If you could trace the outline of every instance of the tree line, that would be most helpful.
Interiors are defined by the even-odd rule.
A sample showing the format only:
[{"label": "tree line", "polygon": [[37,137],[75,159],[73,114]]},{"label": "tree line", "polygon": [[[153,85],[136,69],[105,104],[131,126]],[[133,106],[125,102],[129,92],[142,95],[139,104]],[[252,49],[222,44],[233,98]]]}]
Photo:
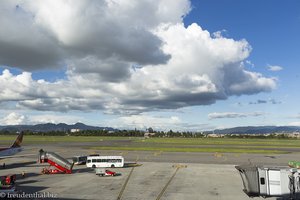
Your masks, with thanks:
[{"label": "tree line", "polygon": [[[144,137],[146,132],[141,130],[118,130],[114,131],[102,130],[82,130],[73,132],[69,131],[38,131],[24,130],[24,135],[28,135],[47,136],[106,136],[115,137],[113,136],[120,137]],[[150,137],[200,137],[204,137],[205,135],[201,133],[189,132],[183,132],[168,130],[170,131],[155,131],[151,132]],[[16,132],[12,132],[5,130],[0,130],[0,135],[10,135]]]},{"label": "tree line", "polygon": [[[171,137],[194,138],[201,138],[210,137],[210,133],[200,132],[183,132],[168,130],[170,131],[157,131],[151,130],[150,133],[140,130],[118,130],[114,131],[102,130],[82,130],[74,132],[68,131],[38,131],[24,130],[24,135],[48,136],[101,136],[106,137],[104,136],[115,137],[143,137],[147,135],[149,137]],[[275,134],[222,134],[214,137],[223,138],[243,138],[264,139],[283,139],[292,138],[287,134],[279,134],[273,133]],[[0,135],[10,135],[14,133],[10,131],[5,130],[1,130]]]}]

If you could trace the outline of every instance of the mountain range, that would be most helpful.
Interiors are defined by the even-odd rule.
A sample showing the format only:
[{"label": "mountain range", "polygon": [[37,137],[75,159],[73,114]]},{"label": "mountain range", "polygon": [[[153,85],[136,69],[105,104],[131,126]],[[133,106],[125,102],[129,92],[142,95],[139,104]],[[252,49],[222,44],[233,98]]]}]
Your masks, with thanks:
[{"label": "mountain range", "polygon": [[5,131],[14,132],[27,130],[37,132],[41,132],[60,131],[67,131],[72,129],[89,130],[110,130],[108,131],[114,130],[116,130],[110,127],[102,127],[92,126],[86,125],[82,123],[78,123],[70,125],[63,123],[56,124],[50,123],[45,123],[47,124],[26,125],[12,125],[0,126],[0,131]]},{"label": "mountain range", "polygon": [[213,131],[209,131],[210,133],[221,134],[259,134],[278,133],[285,133],[300,132],[300,127],[298,126],[247,126],[243,127],[236,127],[224,129],[217,129]]},{"label": "mountain range", "polygon": [[[47,124],[25,125],[10,125],[0,126],[0,131],[5,131],[14,132],[26,130],[37,132],[63,131],[67,131],[72,129],[89,130],[106,130],[113,131],[118,130],[110,127],[104,127],[92,126],[86,125],[82,123],[78,123],[70,125],[63,123],[56,124],[50,123],[45,123]],[[213,131],[204,131],[204,133],[227,134],[256,134],[279,133],[283,133],[300,132],[300,127],[298,126],[247,126],[243,127],[236,127],[224,129],[217,129]]]}]

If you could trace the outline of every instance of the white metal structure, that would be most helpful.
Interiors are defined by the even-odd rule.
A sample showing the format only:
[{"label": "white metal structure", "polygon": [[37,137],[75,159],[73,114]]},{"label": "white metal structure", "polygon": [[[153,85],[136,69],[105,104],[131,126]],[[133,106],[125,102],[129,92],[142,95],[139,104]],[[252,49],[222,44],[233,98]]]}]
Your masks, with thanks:
[{"label": "white metal structure", "polygon": [[239,172],[241,176],[243,182],[244,188],[244,192],[250,197],[260,197],[258,196],[267,197],[282,197],[279,199],[300,199],[300,170],[295,168],[291,168],[283,166],[236,166],[236,168]]},{"label": "white metal structure", "polygon": [[95,168],[98,167],[123,167],[124,165],[124,157],[122,156],[89,156],[87,159],[86,166],[89,167]]},{"label": "white metal structure", "polygon": [[75,165],[77,165],[86,164],[87,158],[87,156],[74,156],[72,159]]}]

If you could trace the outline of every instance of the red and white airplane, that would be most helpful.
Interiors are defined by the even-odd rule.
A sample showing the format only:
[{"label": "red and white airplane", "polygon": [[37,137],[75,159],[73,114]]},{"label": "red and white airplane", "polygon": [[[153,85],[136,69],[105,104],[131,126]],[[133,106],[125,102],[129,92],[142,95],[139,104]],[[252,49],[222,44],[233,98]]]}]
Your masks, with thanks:
[{"label": "red and white airplane", "polygon": [[10,158],[15,157],[19,157],[17,156],[13,156],[13,155],[22,151],[24,149],[20,147],[22,146],[21,145],[23,138],[23,132],[21,132],[17,137],[15,141],[11,146],[12,147],[4,148],[0,148],[0,159]]}]

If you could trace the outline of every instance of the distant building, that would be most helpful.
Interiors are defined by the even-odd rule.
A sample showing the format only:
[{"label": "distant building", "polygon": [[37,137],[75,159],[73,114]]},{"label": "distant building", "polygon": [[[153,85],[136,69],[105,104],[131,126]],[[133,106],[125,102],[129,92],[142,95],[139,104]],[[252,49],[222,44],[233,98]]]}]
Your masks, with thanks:
[{"label": "distant building", "polygon": [[155,134],[154,132],[145,132],[144,135],[145,138],[149,138],[156,135]]},{"label": "distant building", "polygon": [[71,129],[70,132],[73,133],[80,132],[82,130],[78,129]]},{"label": "distant building", "polygon": [[207,137],[210,138],[222,138],[226,135],[222,134],[217,134],[213,133],[211,134],[207,134]]}]

